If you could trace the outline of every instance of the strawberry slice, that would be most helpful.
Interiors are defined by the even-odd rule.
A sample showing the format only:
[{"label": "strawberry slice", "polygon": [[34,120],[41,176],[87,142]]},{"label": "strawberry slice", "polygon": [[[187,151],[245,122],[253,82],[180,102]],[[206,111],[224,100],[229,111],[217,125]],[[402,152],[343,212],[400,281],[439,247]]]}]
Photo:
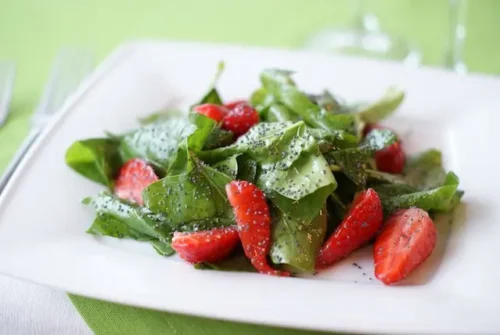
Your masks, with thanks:
[{"label": "strawberry slice", "polygon": [[[375,158],[377,169],[384,172],[395,174],[400,174],[403,172],[406,160],[406,156],[403,150],[400,138],[398,141],[387,147],[376,152],[375,154]],[[364,127],[363,134],[365,137],[371,130],[378,129],[389,129],[386,127],[384,127],[377,124],[369,124]]]},{"label": "strawberry slice", "polygon": [[248,106],[248,101],[244,100],[235,100],[224,104],[225,107],[229,110],[233,109],[237,106],[241,104],[247,104]]},{"label": "strawberry slice", "polygon": [[356,197],[350,210],[338,227],[321,248],[316,260],[316,270],[325,268],[348,255],[368,242],[374,237],[381,225],[383,220],[383,212],[381,203],[378,194],[372,189],[367,189]]},{"label": "strawberry slice", "polygon": [[224,117],[227,112],[227,110],[224,106],[220,106],[215,104],[206,103],[208,104],[202,104],[194,107],[193,110],[198,113],[202,114],[218,122],[222,121]]},{"label": "strawberry slice", "polygon": [[210,262],[217,262],[225,259],[239,242],[239,236],[235,227],[224,227],[220,228],[215,228],[211,230],[187,233],[176,232],[174,233],[171,246],[179,255],[183,259],[191,263]]},{"label": "strawberry slice", "polygon": [[245,254],[250,260],[253,266],[261,273],[282,276],[291,276],[288,272],[273,269],[267,262],[267,257],[270,247],[270,229],[271,221],[268,206],[263,192],[254,185],[246,181],[233,181],[226,185],[226,191],[230,203],[233,208],[238,228],[238,232],[242,243]]},{"label": "strawberry slice", "polygon": [[430,256],[436,244],[437,232],[434,224],[426,211],[418,208],[409,208],[400,210],[391,215],[386,221],[374,244],[374,250],[375,276],[385,284],[390,285],[399,282],[407,276],[424,261]]},{"label": "strawberry slice", "polygon": [[375,153],[375,160],[377,168],[379,171],[395,174],[400,174],[403,172],[406,160],[406,156],[401,146],[400,141],[398,141],[387,147]]},{"label": "strawberry slice", "polygon": [[143,205],[142,192],[149,185],[159,180],[152,167],[143,160],[141,159],[131,159],[122,166],[115,182],[114,193],[117,197]]},{"label": "strawberry slice", "polygon": [[222,128],[223,128],[232,132],[237,136],[240,136],[244,134],[253,126],[259,122],[259,115],[257,111],[252,107],[247,104],[238,104],[226,114],[223,120]]}]

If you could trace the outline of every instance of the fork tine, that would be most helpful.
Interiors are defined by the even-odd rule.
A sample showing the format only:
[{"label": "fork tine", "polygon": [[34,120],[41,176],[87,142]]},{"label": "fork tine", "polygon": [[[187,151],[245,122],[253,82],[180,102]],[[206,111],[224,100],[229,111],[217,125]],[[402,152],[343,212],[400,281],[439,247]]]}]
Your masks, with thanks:
[{"label": "fork tine", "polygon": [[81,82],[84,77],[89,73],[93,65],[93,56],[90,50],[79,48],[73,48],[70,47],[60,50],[53,65],[50,75],[39,104],[33,116],[33,125],[36,126],[57,112],[70,94],[74,92]]},{"label": "fork tine", "polygon": [[4,124],[7,118],[9,111],[9,107],[12,95],[13,88],[15,75],[15,67],[14,63],[10,62],[0,62],[0,128]]}]

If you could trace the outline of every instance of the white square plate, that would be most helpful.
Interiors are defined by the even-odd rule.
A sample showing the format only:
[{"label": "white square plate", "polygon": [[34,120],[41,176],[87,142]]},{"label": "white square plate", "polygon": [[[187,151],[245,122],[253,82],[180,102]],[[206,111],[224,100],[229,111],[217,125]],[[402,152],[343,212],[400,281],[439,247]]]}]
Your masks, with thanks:
[{"label": "white square plate", "polygon": [[[497,169],[500,164],[495,148],[500,141],[499,123],[500,79],[482,76],[461,77],[436,69],[408,69],[399,64],[338,57],[324,54],[201,44],[147,41],[123,46],[111,56],[66,104],[60,117],[53,121],[30,153],[0,201],[0,272],[81,295],[149,308],[231,320],[310,329],[379,333],[500,333],[499,303],[500,281],[497,253],[500,242],[500,198],[495,196],[500,186]],[[226,60],[226,69],[218,86],[226,99],[245,97],[258,86],[258,75],[263,68],[276,67],[295,70],[297,83],[305,90],[313,92],[328,88],[348,99],[374,99],[393,83],[405,89],[408,97],[392,123],[403,135],[406,148],[412,152],[434,146],[443,150],[447,168],[454,170],[461,178],[461,188],[465,190],[464,204],[455,212],[453,225],[447,219],[437,222],[440,231],[438,248],[422,268],[402,285],[387,288],[374,279],[370,248],[365,248],[328,271],[312,278],[277,278],[258,274],[199,271],[174,258],[161,258],[147,245],[132,241],[97,238],[85,233],[94,216],[92,210],[80,204],[82,198],[96,193],[102,188],[76,174],[64,164],[65,150],[74,140],[102,135],[104,130],[120,132],[137,126],[137,118],[169,105],[187,106],[201,97],[209,85],[219,60]]]}]

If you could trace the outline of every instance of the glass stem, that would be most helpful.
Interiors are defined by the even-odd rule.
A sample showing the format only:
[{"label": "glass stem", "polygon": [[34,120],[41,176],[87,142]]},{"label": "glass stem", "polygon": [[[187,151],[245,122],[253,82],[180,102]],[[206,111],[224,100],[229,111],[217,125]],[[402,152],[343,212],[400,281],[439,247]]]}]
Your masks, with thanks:
[{"label": "glass stem", "polygon": [[353,8],[354,12],[353,17],[353,21],[352,25],[356,30],[368,32],[374,32],[379,31],[379,27],[378,20],[376,16],[367,12],[366,9],[366,4],[365,0],[353,0],[351,3],[353,4]]},{"label": "glass stem", "polygon": [[466,36],[467,1],[468,0],[449,0],[450,18],[450,32],[448,48],[445,59],[445,66],[452,69],[459,74],[464,74],[467,70],[464,60],[464,51]]}]

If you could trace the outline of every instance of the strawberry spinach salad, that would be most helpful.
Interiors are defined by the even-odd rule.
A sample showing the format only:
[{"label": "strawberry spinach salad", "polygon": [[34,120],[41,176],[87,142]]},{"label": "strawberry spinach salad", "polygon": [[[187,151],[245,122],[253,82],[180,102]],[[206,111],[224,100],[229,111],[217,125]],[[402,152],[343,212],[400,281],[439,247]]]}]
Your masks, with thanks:
[{"label": "strawberry spinach salad", "polygon": [[149,242],[161,256],[176,254],[197,268],[239,271],[251,271],[280,276],[313,273],[329,267],[361,247],[373,242],[375,276],[385,284],[394,284],[403,279],[430,255],[436,243],[437,235],[432,218],[439,213],[452,211],[459,203],[462,196],[457,175],[444,170],[440,151],[431,149],[412,157],[406,157],[401,140],[394,131],[381,126],[379,122],[392,114],[404,100],[404,92],[390,87],[379,100],[368,104],[346,104],[328,91],[317,94],[304,93],[294,81],[290,70],[264,70],[260,75],[261,85],[247,99],[230,102],[223,101],[216,87],[219,72],[207,94],[190,108],[188,115],[171,111],[156,113],[142,120],[140,128],[121,134],[110,134],[73,143],[66,152],[66,163],[79,174],[106,187],[106,191],[82,201],[94,209],[96,216],[87,233]]}]

